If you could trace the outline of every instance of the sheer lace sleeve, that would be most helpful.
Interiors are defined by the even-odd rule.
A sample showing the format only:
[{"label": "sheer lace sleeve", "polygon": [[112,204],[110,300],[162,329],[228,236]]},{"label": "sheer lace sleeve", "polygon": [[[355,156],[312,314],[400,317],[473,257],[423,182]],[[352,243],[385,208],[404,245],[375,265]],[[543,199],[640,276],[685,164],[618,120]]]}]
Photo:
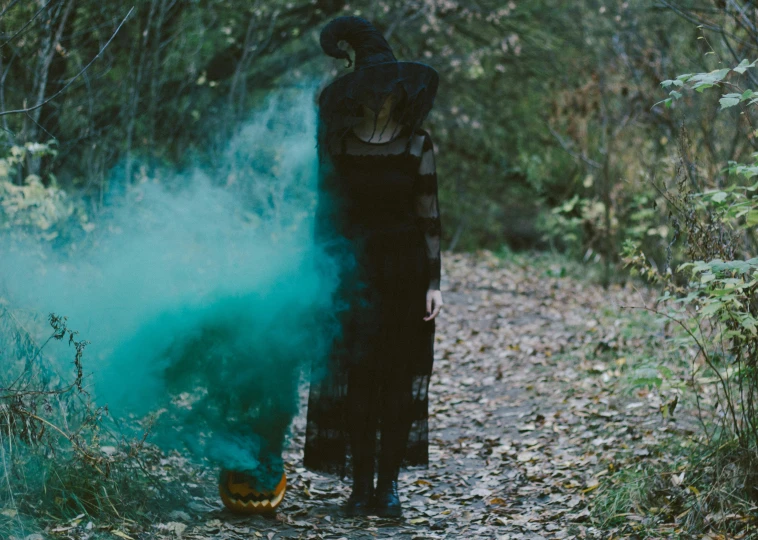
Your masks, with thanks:
[{"label": "sheer lace sleeve", "polygon": [[429,289],[440,289],[441,260],[440,255],[440,243],[441,229],[438,199],[438,189],[434,150],[430,135],[424,131],[424,138],[421,157],[417,176],[414,188],[414,205],[417,218],[425,237],[426,248],[430,271],[429,280]]}]

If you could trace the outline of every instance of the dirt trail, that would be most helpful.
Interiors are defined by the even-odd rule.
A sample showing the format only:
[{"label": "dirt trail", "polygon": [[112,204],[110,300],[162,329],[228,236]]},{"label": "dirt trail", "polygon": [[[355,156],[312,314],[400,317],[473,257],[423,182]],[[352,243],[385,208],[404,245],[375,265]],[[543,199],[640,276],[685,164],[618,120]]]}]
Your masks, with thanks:
[{"label": "dirt trail", "polygon": [[521,539],[606,538],[605,534],[592,526],[587,505],[600,478],[613,464],[613,449],[621,445],[645,456],[647,445],[655,443],[655,430],[666,429],[655,394],[617,397],[613,381],[624,361],[619,352],[635,345],[625,333],[621,306],[641,305],[640,296],[629,288],[608,290],[572,277],[556,277],[561,270],[548,262],[531,265],[531,259],[504,263],[486,251],[475,255],[447,255],[444,259],[443,296],[445,305],[438,321],[435,368],[430,394],[430,468],[401,473],[400,486],[406,514],[401,522],[376,518],[344,518],[338,509],[350,491],[348,484],[302,469],[303,414],[296,419],[294,439],[286,457],[290,487],[276,518],[238,518],[221,509],[211,486],[176,519],[191,517],[183,538],[347,538],[482,538]]}]

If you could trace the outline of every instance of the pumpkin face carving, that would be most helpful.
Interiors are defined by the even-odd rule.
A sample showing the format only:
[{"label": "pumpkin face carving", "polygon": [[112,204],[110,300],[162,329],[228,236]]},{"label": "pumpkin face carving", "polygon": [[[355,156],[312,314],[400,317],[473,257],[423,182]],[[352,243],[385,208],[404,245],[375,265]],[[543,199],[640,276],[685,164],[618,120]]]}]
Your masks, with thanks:
[{"label": "pumpkin face carving", "polygon": [[286,489],[286,476],[283,471],[279,482],[272,490],[261,489],[256,478],[248,474],[241,472],[222,470],[219,481],[219,490],[222,501],[229,510],[239,513],[252,514],[271,513],[276,509],[283,499]]}]

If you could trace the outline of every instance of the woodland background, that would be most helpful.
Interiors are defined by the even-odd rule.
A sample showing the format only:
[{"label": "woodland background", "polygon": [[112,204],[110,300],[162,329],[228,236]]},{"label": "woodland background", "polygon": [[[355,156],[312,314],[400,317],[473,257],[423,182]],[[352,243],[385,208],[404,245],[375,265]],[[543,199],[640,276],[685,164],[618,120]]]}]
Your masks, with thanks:
[{"label": "woodland background", "polygon": [[[342,62],[325,57],[318,44],[319,29],[332,17],[351,13],[368,18],[385,34],[398,59],[426,61],[441,73],[440,91],[426,125],[436,144],[445,251],[495,250],[509,260],[524,261],[516,252],[548,252],[562,260],[547,273],[560,277],[577,264],[602,287],[641,287],[650,293],[650,320],[629,319],[629,325],[660,345],[646,349],[645,375],[630,376],[630,387],[657,390],[663,416],[689,405],[703,424],[697,466],[675,444],[659,456],[651,474],[634,483],[611,467],[606,478],[581,492],[588,497],[603,494],[592,515],[598,525],[633,535],[660,537],[659,523],[669,523],[668,534],[754,535],[758,477],[758,364],[756,231],[758,208],[752,177],[758,174],[753,86],[758,86],[758,5],[734,0],[576,0],[413,0],[409,1],[147,0],[108,2],[88,0],[7,0],[0,4],[0,228],[33,236],[53,246],[88,237],[94,230],[111,194],[159,177],[162,170],[221,164],[227,145],[253,110],[275,92],[299,89],[315,80],[323,86],[343,70]],[[701,470],[698,482],[660,485],[653,480],[664,468]],[[231,172],[212,181],[242,196],[248,188]],[[254,166],[275,172],[277,149],[273,148]],[[621,354],[604,340],[591,354]],[[643,516],[626,530],[619,524],[629,515]],[[32,398],[0,393],[10,404]],[[56,338],[69,335],[57,320]]]},{"label": "woodland background", "polygon": [[[752,150],[734,127],[737,113],[718,115],[715,99],[679,104],[672,110],[654,104],[665,96],[658,83],[684,72],[705,71],[746,56],[753,43],[739,33],[751,31],[736,14],[716,3],[618,2],[358,2],[254,2],[158,0],[132,3],[55,0],[51,2],[7,2],[1,21],[4,35],[0,105],[4,111],[33,108],[28,114],[3,114],[6,147],[57,140],[56,155],[33,159],[8,180],[20,186],[27,174],[37,174],[47,186],[55,175],[55,186],[84,193],[90,201],[86,213],[97,214],[115,164],[123,168],[122,182],[134,183],[142,173],[133,163],[180,165],[212,161],[248,111],[271,93],[312,77],[329,79],[344,67],[324,55],[318,46],[317,33],[326,20],[341,13],[361,13],[383,30],[399,58],[421,60],[434,66],[442,76],[441,89],[428,125],[439,147],[442,206],[445,210],[445,248],[497,247],[505,240],[512,248],[555,247],[587,258],[602,257],[617,263],[622,239],[636,238],[658,251],[665,245],[665,211],[650,180],[670,178],[680,132],[688,132],[703,183],[727,161]],[[134,10],[98,59],[56,99],[33,109],[60,90],[96,56],[133,6]],[[704,41],[696,19],[702,13],[714,18],[715,34]]]}]

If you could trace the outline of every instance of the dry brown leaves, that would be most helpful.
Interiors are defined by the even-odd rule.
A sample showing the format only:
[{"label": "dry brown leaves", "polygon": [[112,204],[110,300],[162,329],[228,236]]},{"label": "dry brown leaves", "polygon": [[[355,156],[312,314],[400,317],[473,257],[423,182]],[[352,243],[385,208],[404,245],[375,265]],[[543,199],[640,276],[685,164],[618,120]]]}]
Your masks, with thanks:
[{"label": "dry brown leaves", "polygon": [[444,260],[443,297],[445,305],[438,319],[435,368],[430,395],[430,468],[401,472],[400,487],[405,516],[399,521],[370,518],[344,518],[339,508],[349,494],[349,485],[333,478],[314,474],[302,468],[304,412],[297,418],[290,447],[286,454],[289,488],[278,514],[272,518],[234,516],[222,509],[215,490],[213,471],[201,474],[207,480],[189,500],[184,509],[150,531],[133,537],[205,539],[272,538],[468,538],[531,539],[608,538],[607,534],[593,527],[588,506],[602,477],[615,469],[613,449],[624,448],[643,460],[660,432],[669,429],[660,414],[660,396],[642,391],[631,396],[615,394],[615,378],[624,360],[605,354],[599,362],[596,352],[628,349],[636,344],[623,342],[624,306],[644,304],[632,287],[604,289],[581,280],[546,275],[545,268],[502,262],[486,250],[473,255],[447,254]]}]

